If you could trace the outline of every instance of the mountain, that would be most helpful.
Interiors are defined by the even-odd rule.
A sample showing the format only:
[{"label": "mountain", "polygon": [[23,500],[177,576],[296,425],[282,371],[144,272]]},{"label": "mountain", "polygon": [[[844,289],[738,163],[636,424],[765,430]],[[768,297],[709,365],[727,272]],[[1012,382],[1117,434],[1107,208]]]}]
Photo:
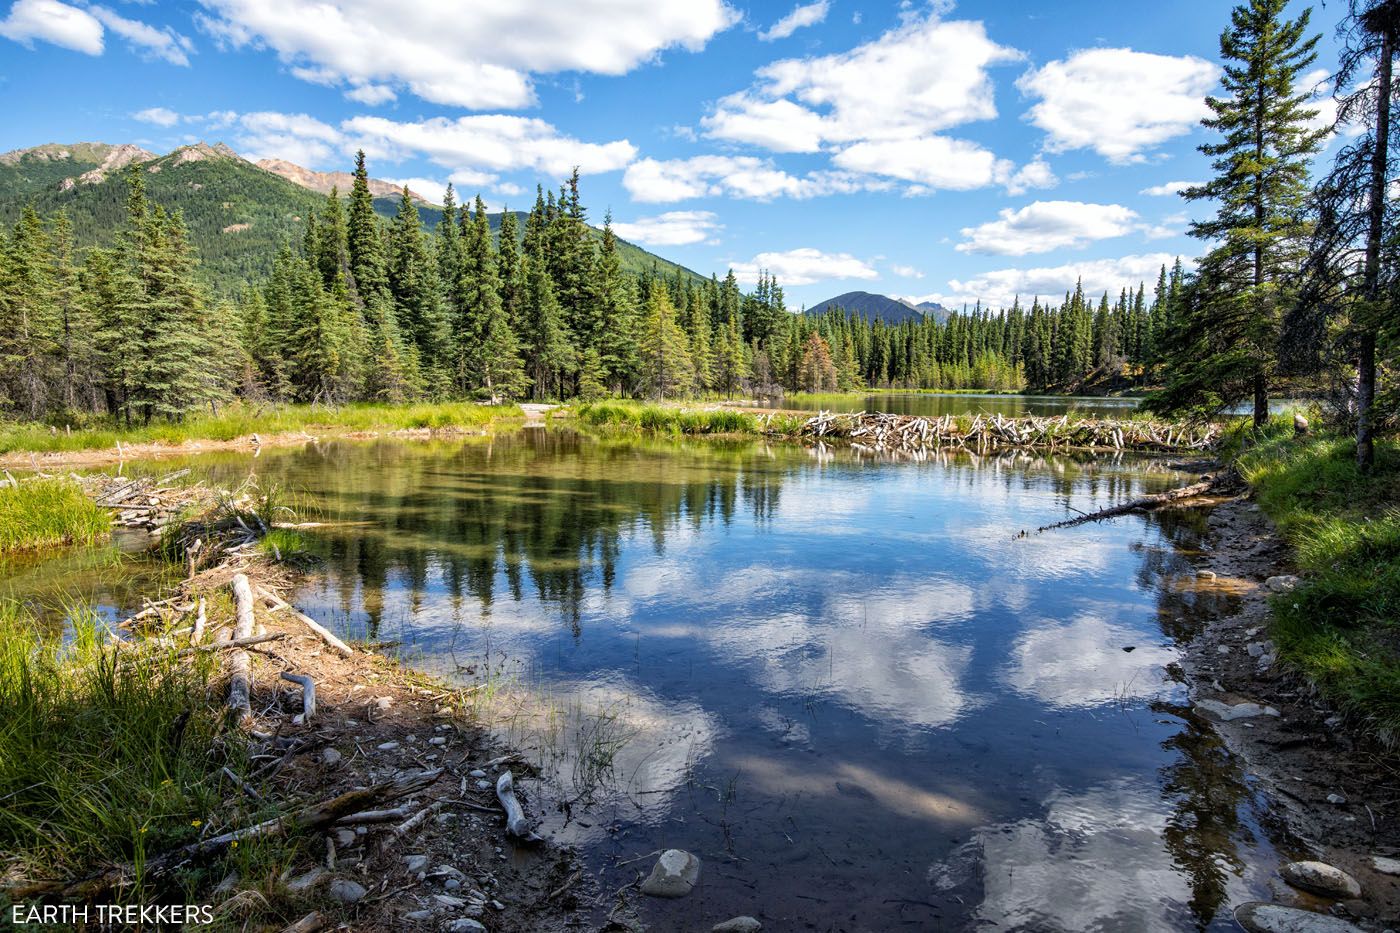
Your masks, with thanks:
[{"label": "mountain", "polygon": [[860,317],[871,321],[878,320],[890,324],[922,319],[922,312],[906,303],[884,295],[860,291],[853,291],[823,301],[807,309],[805,313],[809,316],[819,316],[835,309],[842,309],[848,317]]},{"label": "mountain", "polygon": [[[322,194],[329,194],[334,188],[343,194],[348,193],[353,182],[353,173],[343,171],[321,172],[311,170],[282,159],[262,159],[255,163],[257,167],[286,179],[297,185]],[[367,184],[371,193],[375,198],[391,198],[396,200],[401,196],[402,188],[394,183],[370,177]],[[426,205],[430,203],[426,198],[410,189],[410,198],[418,204]]]},{"label": "mountain", "polygon": [[915,304],[913,307],[919,310],[927,317],[933,317],[938,323],[945,323],[951,313],[949,309],[939,303],[926,301]]},{"label": "mountain", "polygon": [[[284,243],[300,243],[305,216],[324,207],[324,195],[310,186],[345,173],[316,173],[279,160],[279,168],[303,177],[304,184],[249,161],[224,144],[200,142],[158,156],[132,145],[113,146],[101,143],[49,144],[0,154],[0,225],[12,226],[27,202],[46,216],[62,208],[69,215],[79,247],[110,246],[124,223],[126,190],[122,177],[132,163],[141,166],[149,198],[168,210],[181,210],[200,259],[200,275],[218,294],[231,295],[266,279],[277,251]],[[648,271],[702,280],[697,273],[624,241],[618,241],[623,270],[636,274]],[[375,198],[375,211],[388,218],[396,212],[400,190],[385,182],[390,195]],[[441,209],[423,202],[416,205],[425,224],[432,229],[441,218]],[[499,230],[501,214],[488,215],[493,233]],[[340,190],[348,194],[348,181]]]}]

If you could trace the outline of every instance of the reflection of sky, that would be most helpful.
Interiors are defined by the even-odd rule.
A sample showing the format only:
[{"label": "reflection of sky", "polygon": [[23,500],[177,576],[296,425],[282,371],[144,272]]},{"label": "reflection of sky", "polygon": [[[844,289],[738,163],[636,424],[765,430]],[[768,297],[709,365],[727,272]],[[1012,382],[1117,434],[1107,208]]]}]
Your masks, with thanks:
[{"label": "reflection of sky", "polygon": [[[1139,778],[1122,778],[1074,792],[1057,790],[1044,802],[1044,815],[981,827],[967,845],[929,871],[933,889],[949,893],[981,891],[974,913],[976,926],[986,929],[1076,933],[1083,931],[1171,931],[1197,927],[1186,905],[1191,901],[1190,877],[1161,842],[1170,818],[1155,783]],[[1233,879],[1236,896],[1244,894],[1243,884]]]},{"label": "reflection of sky", "polygon": [[[1169,726],[1122,715],[1167,692],[1162,669],[1176,657],[1155,621],[1159,593],[1142,567],[1164,545],[1160,530],[1137,517],[1037,536],[1033,530],[1082,510],[1175,484],[1169,471],[1137,472],[1132,459],[1084,464],[1026,455],[903,465],[862,460],[838,449],[819,459],[802,452],[761,453],[716,470],[697,448],[678,445],[669,454],[593,463],[590,447],[525,460],[530,475],[584,477],[563,491],[509,492],[479,460],[436,467],[432,497],[500,497],[501,503],[566,495],[582,516],[615,515],[610,585],[604,587],[595,538],[587,562],[560,551],[524,555],[518,599],[500,558],[465,584],[448,579],[452,556],[468,546],[490,557],[491,543],[434,540],[419,528],[389,535],[379,637],[402,639],[415,662],[440,673],[502,671],[522,688],[569,712],[561,740],[517,713],[513,726],[567,788],[579,762],[578,742],[601,716],[627,739],[617,753],[609,812],[638,826],[635,842],[713,852],[730,844],[730,816],[711,789],[737,782],[752,864],[775,839],[770,865],[794,889],[827,886],[833,873],[874,912],[898,892],[869,886],[896,850],[927,862],[953,846],[948,835],[927,836],[927,828],[988,826],[978,836],[1003,864],[1031,864],[1019,877],[1049,900],[1045,921],[1069,929],[1108,908],[1093,901],[1078,915],[1048,889],[1066,851],[1161,887],[1169,901],[1179,895],[1150,802]],[[357,567],[341,565],[302,595],[304,609],[355,631],[373,594],[345,584]],[[1005,892],[992,887],[982,915],[1010,925],[1027,910],[1007,880]],[[417,592],[391,542],[426,548]],[[851,853],[791,864],[788,833],[802,843]],[[556,828],[578,842],[601,839],[600,820]],[[679,483],[688,489],[684,507],[664,496]],[[746,500],[746,488],[765,483],[772,493]],[[588,461],[570,474],[564,461],[572,455]],[[299,484],[335,481],[307,471]]]}]

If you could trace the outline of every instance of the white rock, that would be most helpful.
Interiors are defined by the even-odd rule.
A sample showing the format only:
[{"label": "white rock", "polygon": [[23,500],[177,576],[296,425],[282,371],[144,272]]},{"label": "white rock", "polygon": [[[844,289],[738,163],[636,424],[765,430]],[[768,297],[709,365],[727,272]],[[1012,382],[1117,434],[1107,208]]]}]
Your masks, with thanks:
[{"label": "white rock", "polygon": [[404,915],[404,919],[417,922],[430,919],[433,915],[433,911],[425,909],[409,912]]},{"label": "white rock", "polygon": [[1250,642],[1246,647],[1246,651],[1250,657],[1259,658],[1265,653],[1265,647],[1263,643],[1259,642]]},{"label": "white rock", "polygon": [[1200,570],[1197,574],[1198,579],[1205,580],[1214,580],[1217,578],[1217,574],[1213,571],[1207,570]]},{"label": "white rock", "polygon": [[1327,794],[1326,800],[1328,803],[1336,805],[1343,805],[1347,803],[1347,799],[1345,796],[1335,793]]},{"label": "white rock", "polygon": [[409,855],[404,857],[405,868],[408,873],[415,874],[423,870],[427,865],[429,860],[426,855],[419,854]]},{"label": "white rock", "polygon": [[468,773],[470,777],[478,779],[483,779],[487,777],[487,772],[480,769],[475,769]]},{"label": "white rock", "polygon": [[338,848],[342,848],[350,846],[354,844],[356,840],[356,832],[352,829],[345,828],[335,829],[335,840]]},{"label": "white rock", "polygon": [[478,780],[476,783],[477,788],[481,790],[490,790],[493,786],[489,780]]},{"label": "white rock", "polygon": [[390,751],[398,749],[400,747],[400,743],[396,741],[388,741],[378,745],[377,749],[381,751]]},{"label": "white rock", "polygon": [[287,883],[288,890],[296,893],[300,893],[310,890],[320,883],[328,874],[327,870],[318,866],[293,879]]},{"label": "white rock", "polygon": [[1282,877],[1288,884],[1306,891],[1328,897],[1340,899],[1356,898],[1361,896],[1361,886],[1351,875],[1335,867],[1319,861],[1299,861],[1286,864],[1281,870]]},{"label": "white rock", "polygon": [[339,764],[343,757],[339,751],[332,747],[327,747],[322,750],[321,757],[323,763],[329,767],[333,767]]},{"label": "white rock", "polygon": [[466,903],[463,899],[449,895],[441,894],[433,895],[433,900],[442,906],[453,909],[457,909],[463,907]]},{"label": "white rock", "polygon": [[486,927],[476,920],[468,918],[458,918],[450,923],[444,928],[451,933],[486,933]]},{"label": "white rock", "polygon": [[1225,655],[1231,653],[1233,647],[1223,644],[1217,645],[1217,650],[1218,654]]},{"label": "white rock", "polygon": [[429,739],[429,744],[435,746],[445,746],[447,743],[447,738],[439,736]]},{"label": "white rock", "polygon": [[1272,592],[1279,593],[1289,592],[1297,587],[1300,581],[1298,577],[1294,575],[1277,575],[1266,578],[1265,587]]},{"label": "white rock", "polygon": [[1252,902],[1240,905],[1236,910],[1234,916],[1241,926],[1250,933],[1361,933],[1360,928],[1339,918],[1267,902]]},{"label": "white rock", "polygon": [[367,889],[353,880],[345,879],[336,879],[331,884],[328,891],[330,897],[335,901],[346,904],[354,904],[363,898],[367,893]]},{"label": "white rock", "polygon": [[684,896],[690,892],[698,881],[700,872],[701,862],[696,856],[683,850],[669,849],[661,854],[648,877],[642,882],[640,890],[651,897],[676,898]]},{"label": "white rock", "polygon": [[736,917],[715,925],[711,929],[711,933],[756,933],[762,929],[762,924],[755,918],[746,915]]},{"label": "white rock", "polygon": [[1381,856],[1372,856],[1372,862],[1373,866],[1376,870],[1385,874],[1400,876],[1400,860]]},{"label": "white rock", "polygon": [[1247,702],[1231,705],[1218,700],[1204,699],[1194,702],[1196,708],[1213,714],[1221,720],[1226,721],[1267,715],[1276,717],[1280,715],[1277,710],[1269,706],[1261,706],[1257,703]]}]

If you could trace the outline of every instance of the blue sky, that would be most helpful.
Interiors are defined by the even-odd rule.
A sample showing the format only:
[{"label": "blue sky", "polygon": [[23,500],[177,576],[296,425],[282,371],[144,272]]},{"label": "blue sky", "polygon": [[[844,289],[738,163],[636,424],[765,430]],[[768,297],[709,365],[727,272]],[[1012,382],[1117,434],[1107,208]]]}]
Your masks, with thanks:
[{"label": "blue sky", "polygon": [[[749,282],[764,268],[778,275],[793,307],[855,289],[954,303],[1060,294],[1080,276],[1092,291],[1154,281],[1159,264],[1199,253],[1200,245],[1183,234],[1192,209],[1171,188],[1207,177],[1201,98],[1218,87],[1218,36],[1229,15],[1226,3],[1012,2],[915,3],[827,0],[796,4],[721,0],[494,0],[407,3],[390,0],[213,0],[173,4],[71,0],[15,0],[0,23],[0,149],[85,140],[135,142],[160,153],[193,140],[224,141],[249,158],[279,157],[319,170],[350,169],[355,148],[366,148],[374,176],[405,181],[434,201],[447,181],[493,207],[529,208],[536,182],[555,184],[577,163],[592,221],[609,209],[622,235],[706,274],[733,268]],[[1313,12],[1321,53],[1310,88],[1335,64],[1336,4]]]}]

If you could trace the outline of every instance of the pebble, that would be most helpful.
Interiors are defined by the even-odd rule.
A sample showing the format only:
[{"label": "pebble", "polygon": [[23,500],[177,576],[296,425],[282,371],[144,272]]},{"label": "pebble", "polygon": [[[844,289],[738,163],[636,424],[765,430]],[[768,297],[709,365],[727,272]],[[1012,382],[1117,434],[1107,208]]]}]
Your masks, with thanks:
[{"label": "pebble", "polygon": [[1360,933],[1360,928],[1346,921],[1327,915],[1265,902],[1249,902],[1237,908],[1234,915],[1239,924],[1250,933]]},{"label": "pebble", "polygon": [[353,880],[345,879],[336,879],[331,884],[328,892],[330,897],[337,902],[345,904],[355,904],[367,894],[367,889]]},{"label": "pebble", "polygon": [[478,789],[485,790],[489,790],[493,786],[490,781],[486,780],[479,780],[475,783]]},{"label": "pebble", "polygon": [[1289,592],[1297,587],[1300,581],[1298,577],[1294,575],[1277,575],[1266,578],[1265,587],[1272,592],[1279,593]]},{"label": "pebble", "polygon": [[343,757],[339,751],[332,747],[327,747],[322,750],[321,757],[323,764],[329,767],[333,767],[340,763]]},{"label": "pebble", "polygon": [[463,899],[449,895],[442,894],[433,895],[433,900],[445,908],[456,909],[463,907],[466,903]]},{"label": "pebble", "polygon": [[750,916],[744,915],[714,925],[711,929],[711,933],[756,933],[762,929],[762,924],[756,919]]},{"label": "pebble", "polygon": [[444,887],[446,890],[453,891],[459,890],[462,886],[462,882],[455,878],[448,878],[444,883]]},{"label": "pebble", "polygon": [[1281,870],[1281,875],[1286,882],[1294,887],[1319,895],[1340,899],[1356,898],[1361,896],[1361,888],[1356,879],[1340,869],[1319,861],[1299,861],[1286,864]]},{"label": "pebble", "polygon": [[1231,653],[1233,647],[1223,644],[1217,645],[1217,650],[1218,654],[1225,655]]},{"label": "pebble", "polygon": [[390,751],[398,749],[400,747],[400,743],[396,741],[388,741],[378,745],[377,749],[381,751]]},{"label": "pebble", "polygon": [[1373,856],[1372,861],[1373,867],[1378,871],[1382,873],[1396,876],[1400,876],[1400,860],[1381,856]]},{"label": "pebble", "polygon": [[682,897],[690,893],[699,879],[701,861],[691,853],[677,849],[669,849],[661,854],[648,877],[642,882],[640,889],[642,893],[653,897],[672,898]]},{"label": "pebble", "polygon": [[1347,799],[1345,796],[1335,793],[1331,793],[1326,796],[1326,801],[1331,804],[1338,805],[1343,805],[1347,803]]},{"label": "pebble", "polygon": [[1261,706],[1257,703],[1247,702],[1231,705],[1218,700],[1204,699],[1195,702],[1195,708],[1211,713],[1223,721],[1231,721],[1236,719],[1257,717],[1267,715],[1276,717],[1280,715],[1278,711],[1270,706]]},{"label": "pebble", "polygon": [[1260,642],[1251,642],[1245,647],[1248,655],[1255,658],[1261,657],[1265,652],[1265,645]]},{"label": "pebble", "polygon": [[1205,580],[1213,580],[1217,579],[1217,575],[1214,571],[1206,570],[1200,570],[1197,574],[1198,579]]},{"label": "pebble", "polygon": [[353,829],[343,828],[335,829],[335,839],[337,847],[342,848],[348,847],[354,844],[356,840],[356,835]]},{"label": "pebble", "polygon": [[475,769],[468,773],[471,778],[482,779],[487,777],[487,773],[483,770],[479,769]]},{"label": "pebble", "polygon": [[427,865],[429,860],[426,855],[419,854],[404,856],[405,867],[408,872],[414,874],[424,870]]},{"label": "pebble", "polygon": [[430,919],[433,915],[433,911],[424,909],[410,912],[404,915],[404,919],[410,921],[422,921]]},{"label": "pebble", "polygon": [[288,890],[294,893],[303,893],[313,888],[321,882],[328,874],[327,870],[318,866],[293,879],[287,883]]},{"label": "pebble", "polygon": [[476,920],[468,918],[458,918],[447,925],[445,929],[453,933],[487,933],[486,927]]}]

